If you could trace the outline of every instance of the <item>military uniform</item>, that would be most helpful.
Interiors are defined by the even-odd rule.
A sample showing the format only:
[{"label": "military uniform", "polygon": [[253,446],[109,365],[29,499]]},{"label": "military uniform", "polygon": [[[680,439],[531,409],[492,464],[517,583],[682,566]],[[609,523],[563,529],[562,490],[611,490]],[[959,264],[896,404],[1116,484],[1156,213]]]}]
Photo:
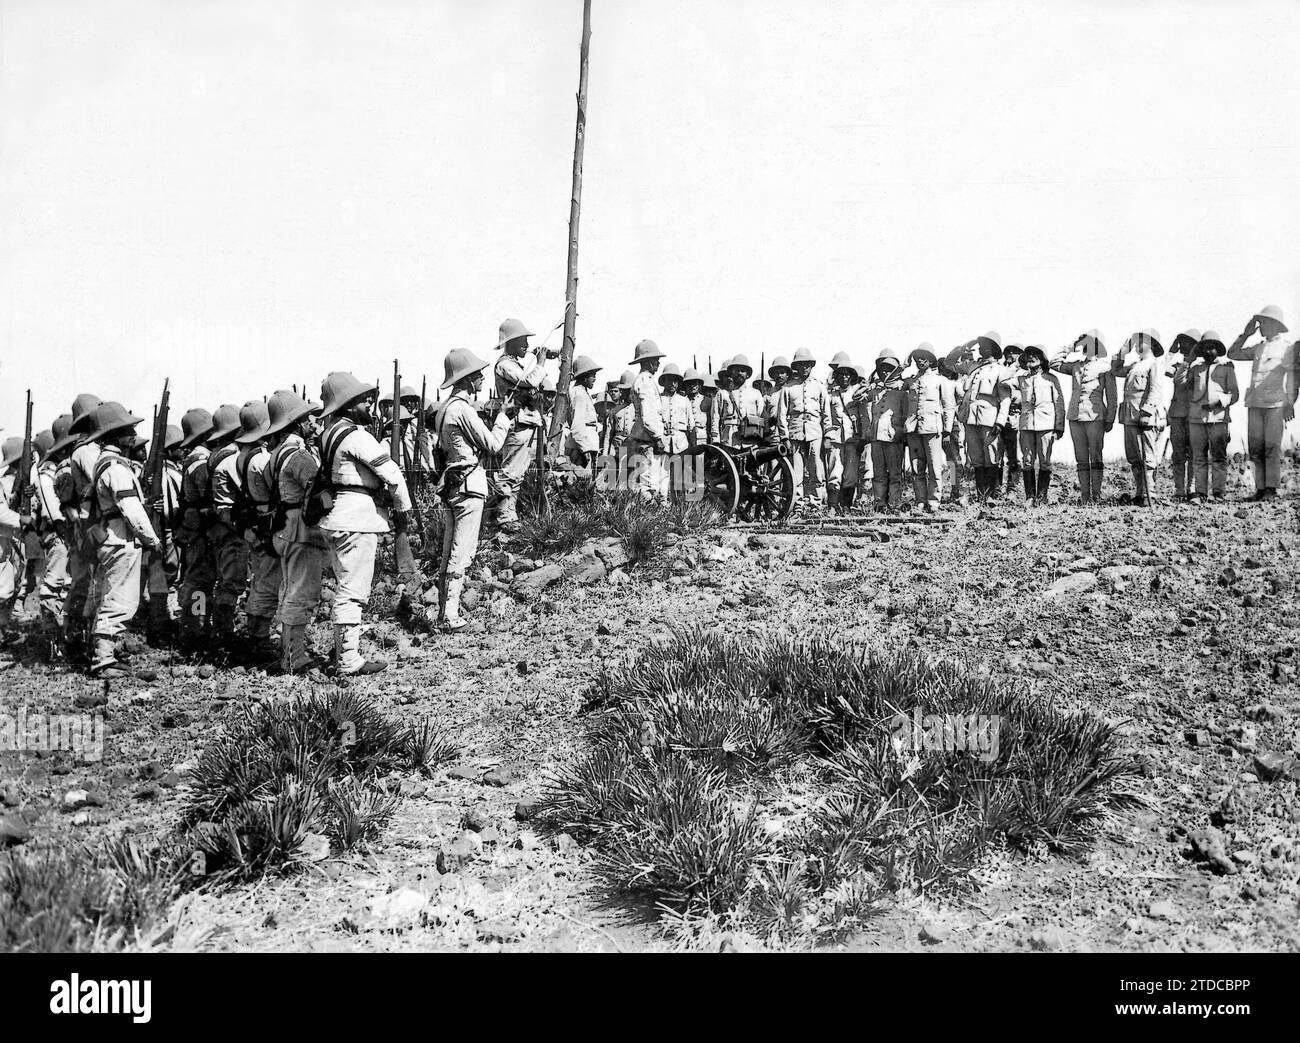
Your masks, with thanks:
[{"label": "military uniform", "polygon": [[821,451],[822,441],[831,424],[829,401],[825,386],[818,380],[810,375],[802,379],[794,378],[783,387],[778,398],[776,424],[777,438],[791,442],[795,500],[805,496],[824,506],[826,500],[826,484]]},{"label": "military uniform", "polygon": [[637,468],[637,484],[643,495],[661,495],[666,481],[663,454],[667,452],[668,434],[663,416],[660,391],[654,375],[646,370],[637,374],[631,393],[632,426],[628,436],[629,466]]},{"label": "military uniform", "polygon": [[214,450],[208,462],[209,485],[211,490],[212,518],[207,531],[217,573],[212,600],[211,622],[215,638],[227,643],[232,639],[238,602],[247,588],[249,568],[249,548],[235,518],[235,510],[244,495],[237,468],[239,454],[236,445],[228,444]]},{"label": "military uniform", "polygon": [[1041,369],[1036,373],[1024,372],[1019,381],[1021,408],[1018,421],[1021,453],[1026,500],[1041,504],[1046,502],[1050,491],[1052,451],[1055,441],[1064,430],[1066,412],[1063,394],[1057,381],[1051,374],[1044,356]]},{"label": "military uniform", "polygon": [[257,641],[269,640],[272,622],[277,612],[282,579],[281,560],[268,545],[271,504],[269,464],[271,460],[270,451],[262,444],[243,451],[240,467],[248,501],[253,511],[254,526],[244,531],[250,557],[250,577],[245,607],[249,637]]},{"label": "military uniform", "polygon": [[569,391],[571,407],[569,421],[569,436],[567,442],[570,452],[579,456],[584,466],[591,464],[590,457],[600,452],[600,423],[595,404],[590,389],[579,383],[573,383]]},{"label": "military uniform", "polygon": [[865,432],[870,446],[873,496],[877,506],[900,507],[902,503],[904,455],[906,443],[906,425],[907,405],[901,372],[895,371],[891,376],[883,380],[873,375],[864,394],[867,402],[868,424]]},{"label": "military uniform", "polygon": [[[1285,329],[1248,347],[1244,345],[1249,334],[1240,335],[1226,353],[1231,360],[1252,362],[1251,373],[1244,397],[1247,414],[1247,447],[1258,495],[1277,490],[1281,483],[1282,440],[1289,410],[1293,413],[1300,385],[1300,343]],[[1266,309],[1260,315],[1268,314],[1273,309]],[[1280,323],[1280,311],[1275,319]]]},{"label": "military uniform", "polygon": [[46,624],[56,631],[62,629],[64,604],[68,582],[68,549],[66,540],[67,522],[62,511],[56,489],[56,478],[61,464],[47,458],[37,466],[35,486],[36,514],[34,522],[45,560],[38,596],[41,614]]},{"label": "military uniform", "polygon": [[[519,491],[536,452],[536,439],[542,436],[543,420],[539,410],[528,408],[519,411],[499,455],[499,466],[494,475],[495,494],[492,505],[492,516],[499,526],[512,527],[518,523],[517,504]],[[526,380],[536,386],[540,385],[541,363],[531,354],[524,363],[510,355],[503,354],[494,365],[496,396],[502,403],[509,401],[518,385]]]},{"label": "military uniform", "polygon": [[1000,436],[1009,421],[1012,396],[1010,377],[1006,369],[992,354],[976,359],[962,359],[957,348],[947,359],[956,371],[966,377],[966,385],[959,399],[956,420],[963,427],[967,461],[973,472],[977,495],[994,496],[999,490],[1002,454]]},{"label": "military uniform", "polygon": [[182,641],[192,649],[202,636],[210,614],[216,575],[216,563],[208,532],[212,514],[212,502],[208,477],[208,469],[211,452],[205,445],[200,444],[192,447],[182,463],[180,501],[180,523],[175,532],[174,539],[180,547],[181,562],[180,603]]},{"label": "military uniform", "polygon": [[388,452],[369,432],[346,421],[337,421],[321,437],[322,466],[329,461],[335,494],[332,508],[319,523],[328,543],[330,559],[337,582],[332,611],[339,674],[359,673],[367,664],[360,654],[360,629],[364,607],[370,599],[379,534],[389,532],[389,509],[383,502],[386,490],[396,511],[407,512],[412,505],[404,477]]},{"label": "military uniform", "polygon": [[1083,357],[1073,358],[1067,355],[1052,362],[1052,368],[1071,377],[1072,387],[1066,414],[1070,430],[1082,503],[1100,502],[1104,472],[1103,452],[1105,433],[1114,425],[1118,407],[1115,377],[1106,359],[1106,348],[1096,333],[1085,335]]},{"label": "military uniform", "polygon": [[956,409],[955,396],[951,384],[932,368],[906,379],[903,384],[905,403],[904,423],[907,434],[907,443],[913,471],[913,487],[916,503],[932,511],[938,508],[941,496],[940,484],[944,458],[942,444],[943,432],[950,431]]},{"label": "military uniform", "polygon": [[[0,534],[0,632],[6,631],[10,623],[15,604],[19,597],[25,566],[25,560],[23,539],[20,532]],[[0,477],[0,498],[7,505],[11,502],[17,478],[18,465],[15,461]],[[18,439],[18,452],[21,452],[22,439]]]},{"label": "military uniform", "polygon": [[[1238,381],[1232,364],[1219,357],[1213,360],[1199,358],[1175,378],[1186,390],[1187,396],[1194,493],[1203,499],[1211,492],[1215,498],[1222,498],[1226,491],[1230,409],[1239,399]],[[1223,351],[1222,343],[1212,331],[1208,331],[1203,340],[1216,344]]]},{"label": "military uniform", "polygon": [[327,552],[327,542],[318,527],[308,525],[302,515],[302,509],[308,490],[320,467],[315,451],[296,433],[287,436],[272,455],[267,471],[268,485],[273,481],[278,491],[278,502],[283,524],[272,537],[281,562],[281,582],[277,612],[282,632],[282,650],[281,667],[288,673],[296,672],[314,661],[307,649],[307,627],[313,620],[320,598],[324,560]]},{"label": "military uniform", "polygon": [[1158,438],[1166,423],[1163,381],[1166,365],[1157,355],[1125,364],[1118,355],[1111,363],[1116,376],[1124,378],[1124,389],[1118,412],[1119,422],[1124,425],[1126,457],[1133,473],[1137,503],[1145,504],[1154,493]]}]

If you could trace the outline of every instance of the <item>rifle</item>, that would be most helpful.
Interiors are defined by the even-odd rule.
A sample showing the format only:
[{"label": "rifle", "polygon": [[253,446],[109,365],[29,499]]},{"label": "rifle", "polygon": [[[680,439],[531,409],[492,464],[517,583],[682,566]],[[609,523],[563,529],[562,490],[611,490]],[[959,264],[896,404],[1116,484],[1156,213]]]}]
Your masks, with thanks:
[{"label": "rifle", "polygon": [[[395,358],[393,365],[393,398],[392,423],[390,435],[390,457],[401,466],[402,443],[400,425],[400,397],[401,388],[398,362]],[[416,565],[410,545],[409,536],[406,531],[397,531],[395,535],[395,566],[398,577],[410,577],[416,573]]]},{"label": "rifle", "polygon": [[[420,400],[416,421],[414,474],[422,487],[425,473],[422,457],[423,443],[426,432],[425,418],[426,414],[427,375],[422,377]],[[422,513],[419,501],[415,494],[415,490],[411,488],[413,509],[418,529],[423,537],[424,531]]]},{"label": "rifle", "polygon": [[30,388],[26,393],[26,412],[25,429],[22,450],[10,498],[10,508],[21,516],[29,514],[31,509],[30,498],[32,493],[31,482],[32,456],[32,428],[33,406]]},{"label": "rifle", "polygon": [[154,508],[154,503],[164,498],[165,447],[169,410],[169,378],[165,378],[164,385],[159,405],[155,410],[153,427],[144,472],[145,499],[154,528],[162,544],[162,555],[166,556],[165,504],[162,509]]}]

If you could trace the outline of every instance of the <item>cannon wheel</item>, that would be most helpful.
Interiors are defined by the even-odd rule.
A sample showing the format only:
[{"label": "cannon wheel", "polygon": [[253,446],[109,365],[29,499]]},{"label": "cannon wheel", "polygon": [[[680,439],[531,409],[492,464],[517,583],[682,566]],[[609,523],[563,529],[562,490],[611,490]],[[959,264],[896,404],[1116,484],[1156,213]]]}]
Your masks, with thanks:
[{"label": "cannon wheel", "polygon": [[768,461],[752,465],[742,476],[742,484],[738,515],[743,521],[759,521],[783,523],[790,517],[794,503],[794,470],[788,459],[783,456]]},{"label": "cannon wheel", "polygon": [[726,451],[713,444],[704,444],[693,448],[689,453],[703,457],[703,482],[705,499],[727,518],[735,513],[740,500],[741,482],[739,471],[731,457]]}]

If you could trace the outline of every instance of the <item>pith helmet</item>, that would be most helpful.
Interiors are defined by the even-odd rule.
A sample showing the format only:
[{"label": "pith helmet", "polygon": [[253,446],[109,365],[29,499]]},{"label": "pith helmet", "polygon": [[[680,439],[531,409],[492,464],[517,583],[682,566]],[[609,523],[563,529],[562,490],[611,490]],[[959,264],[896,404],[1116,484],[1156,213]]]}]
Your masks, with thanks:
[{"label": "pith helmet", "polygon": [[1084,354],[1098,358],[1107,357],[1107,350],[1100,332],[1095,328],[1082,334],[1076,339],[1075,346],[1080,348]]},{"label": "pith helmet", "polygon": [[541,381],[540,388],[541,393],[554,395],[558,393],[555,381],[550,375],[545,375]]},{"label": "pith helmet", "polygon": [[597,372],[601,369],[589,356],[580,356],[573,362],[572,369],[572,375],[575,379],[579,378],[588,373]]},{"label": "pith helmet", "polygon": [[742,369],[747,371],[752,374],[753,369],[747,356],[742,353],[731,358],[727,366],[728,369]]},{"label": "pith helmet", "polygon": [[278,433],[304,417],[319,412],[321,407],[316,404],[307,402],[293,392],[281,390],[274,392],[267,403],[268,419],[267,435]]},{"label": "pith helmet", "polygon": [[[408,386],[404,385],[400,387],[399,398],[401,402],[405,402],[409,399],[413,399],[418,402],[420,398],[419,392]],[[391,402],[393,397],[392,389],[390,388],[380,395],[378,400],[380,403]]]},{"label": "pith helmet", "polygon": [[376,392],[376,388],[359,380],[352,373],[337,371],[329,374],[322,383],[322,416],[331,416],[358,400]]},{"label": "pith helmet", "polygon": [[671,362],[664,365],[658,375],[658,380],[661,385],[669,378],[675,378],[680,381],[682,374],[681,369],[674,363]]},{"label": "pith helmet", "polygon": [[[444,359],[445,379],[440,388],[445,389],[453,386],[462,379],[488,367],[489,363],[476,355],[469,349],[460,348],[451,350]],[[508,323],[518,320],[509,320],[501,325],[503,332]]]},{"label": "pith helmet", "polygon": [[256,401],[250,401],[243,406],[240,411],[240,432],[235,439],[236,444],[246,445],[254,443],[265,437],[269,424],[269,415],[267,403]]},{"label": "pith helmet", "polygon": [[498,349],[503,348],[509,341],[524,337],[535,336],[532,332],[528,330],[521,320],[510,318],[500,323],[499,332]]},{"label": "pith helmet", "polygon": [[[1001,358],[1003,347],[1001,337],[997,331],[990,330],[976,338],[981,354],[985,357],[991,356]],[[984,351],[986,347],[997,350]]]},{"label": "pith helmet", "polygon": [[1189,354],[1200,342],[1203,334],[1199,329],[1192,328],[1180,333],[1174,338],[1170,348],[1170,352],[1177,353]]},{"label": "pith helmet", "polygon": [[634,357],[631,364],[636,364],[647,360],[666,357],[653,340],[646,339],[637,344],[634,353]]},{"label": "pith helmet", "polygon": [[877,356],[876,362],[886,362],[898,369],[901,365],[901,360],[897,353],[890,349],[884,349]]},{"label": "pith helmet", "polygon": [[1004,346],[1003,353],[1004,362],[1014,356],[1019,357],[1022,353],[1022,347],[1015,343],[1009,343]]},{"label": "pith helmet", "polygon": [[182,430],[179,426],[173,425],[167,425],[165,433],[164,444],[164,449],[170,449],[179,447],[183,440],[184,435]]},{"label": "pith helmet", "polygon": [[[412,420],[415,415],[399,402],[397,422],[402,423]],[[393,423],[393,419],[389,417],[384,426],[390,429]]]},{"label": "pith helmet", "polygon": [[867,380],[868,374],[865,366],[858,364],[854,364],[849,367],[853,372],[857,382],[864,382]]},{"label": "pith helmet", "polygon": [[73,422],[71,430],[73,434],[85,435],[93,423],[95,409],[103,403],[99,397],[92,394],[78,394],[74,400],[72,407]]},{"label": "pith helmet", "polygon": [[8,466],[18,461],[21,457],[24,440],[22,437],[12,437],[4,440],[0,448],[0,466]]},{"label": "pith helmet", "polygon": [[97,440],[117,431],[133,427],[143,422],[143,419],[132,415],[118,402],[106,402],[97,407],[94,414],[94,421],[86,436],[92,440]]},{"label": "pith helmet", "polygon": [[768,375],[773,376],[779,371],[784,371],[789,372],[790,368],[790,363],[788,358],[784,356],[777,356],[768,367]]},{"label": "pith helmet", "polygon": [[1284,331],[1288,329],[1283,320],[1283,314],[1281,308],[1275,305],[1268,305],[1260,310],[1254,317],[1257,319],[1267,319],[1276,323],[1281,326]]},{"label": "pith helmet", "polygon": [[206,436],[205,441],[210,444],[227,438],[240,430],[240,409],[232,404],[222,404],[212,415],[212,427]]},{"label": "pith helmet", "polygon": [[795,353],[792,360],[792,367],[802,364],[816,365],[815,360],[809,349],[800,347]]},{"label": "pith helmet", "polygon": [[73,420],[72,414],[62,414],[52,422],[52,431],[55,441],[48,452],[58,452],[77,440],[77,436],[71,433],[71,427]]},{"label": "pith helmet", "polygon": [[1132,335],[1129,339],[1131,343],[1135,343],[1143,339],[1147,340],[1151,345],[1153,356],[1158,357],[1162,356],[1165,351],[1158,332],[1152,328],[1146,328]]},{"label": "pith helmet", "polygon": [[707,373],[702,376],[703,390],[717,392],[718,388],[716,374],[712,373]]},{"label": "pith helmet", "polygon": [[1022,364],[1027,361],[1030,357],[1035,357],[1039,359],[1040,368],[1044,371],[1048,370],[1049,364],[1045,351],[1042,346],[1035,344],[1030,344],[1025,347],[1022,353],[1021,360]]},{"label": "pith helmet", "polygon": [[694,381],[702,381],[702,377],[698,370],[693,367],[689,367],[682,373],[682,383],[685,384]]},{"label": "pith helmet", "polygon": [[1208,346],[1213,347],[1216,353],[1216,358],[1221,358],[1226,355],[1227,349],[1221,336],[1215,330],[1206,330],[1201,334],[1199,345],[1202,349]]},{"label": "pith helmet", "polygon": [[182,417],[181,426],[183,437],[181,444],[182,448],[188,448],[202,442],[212,429],[213,423],[212,415],[205,409],[201,408],[189,409]]},{"label": "pith helmet", "polygon": [[33,437],[33,448],[38,460],[44,461],[55,441],[52,430],[43,430]]},{"label": "pith helmet", "polygon": [[852,365],[850,358],[846,351],[839,351],[833,358],[830,363],[830,368],[833,370],[842,367],[848,367]]},{"label": "pith helmet", "polygon": [[634,370],[629,369],[624,371],[619,380],[617,385],[620,390],[630,390],[635,383],[637,374]]}]

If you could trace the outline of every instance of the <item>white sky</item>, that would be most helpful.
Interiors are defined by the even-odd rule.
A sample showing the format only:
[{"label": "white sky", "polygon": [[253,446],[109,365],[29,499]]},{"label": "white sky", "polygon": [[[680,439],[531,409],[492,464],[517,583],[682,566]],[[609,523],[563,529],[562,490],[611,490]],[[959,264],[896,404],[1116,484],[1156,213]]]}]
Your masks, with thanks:
[{"label": "white sky", "polygon": [[[1298,321],[1300,142],[1300,2],[820,2],[816,0],[594,0],[577,345],[618,376],[638,339],[652,337],[678,362],[808,347],[824,362],[842,347],[865,363],[882,347],[951,346],[988,328],[1053,347],[1096,325],[1115,347],[1134,328],[1216,327],[1230,339],[1260,305],[1276,302]],[[342,368],[374,380],[400,356],[407,382],[439,383],[444,352],[465,345],[492,359],[498,322],[515,315],[543,333],[562,318],[581,0],[0,0],[0,426],[20,428],[23,389],[33,387],[41,427],[85,389],[147,413],[166,373],[174,378],[176,407],[244,400]]]}]

